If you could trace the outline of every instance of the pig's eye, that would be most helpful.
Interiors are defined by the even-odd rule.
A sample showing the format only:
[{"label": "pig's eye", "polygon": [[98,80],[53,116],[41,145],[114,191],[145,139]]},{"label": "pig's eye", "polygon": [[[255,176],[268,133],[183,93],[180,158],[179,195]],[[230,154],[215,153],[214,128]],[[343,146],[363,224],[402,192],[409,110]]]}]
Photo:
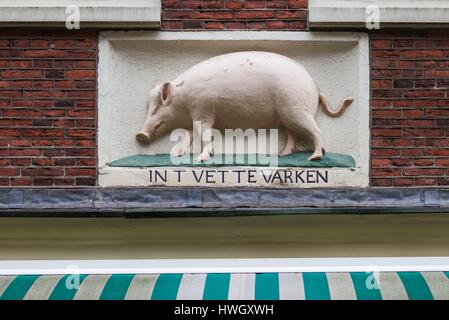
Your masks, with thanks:
[{"label": "pig's eye", "polygon": [[157,105],[151,108],[151,114],[153,115],[157,112],[158,108],[158,105]]}]

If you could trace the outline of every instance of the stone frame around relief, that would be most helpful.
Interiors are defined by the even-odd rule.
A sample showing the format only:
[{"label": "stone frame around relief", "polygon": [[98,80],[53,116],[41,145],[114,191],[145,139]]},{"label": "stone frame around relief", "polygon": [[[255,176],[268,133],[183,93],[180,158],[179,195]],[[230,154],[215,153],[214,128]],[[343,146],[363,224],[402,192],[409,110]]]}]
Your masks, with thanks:
[{"label": "stone frame around relief", "polygon": [[[104,187],[115,186],[203,186],[223,187],[249,186],[293,188],[316,187],[366,187],[369,183],[369,149],[370,145],[369,118],[369,56],[367,35],[362,33],[293,32],[202,32],[156,32],[152,31],[124,32],[107,31],[100,34],[99,53],[98,139],[99,185]],[[320,111],[317,117],[322,123],[325,139],[329,145],[329,137],[336,138],[337,142],[331,141],[329,151],[351,154],[356,162],[355,168],[327,168],[328,181],[324,183],[266,183],[262,180],[255,183],[242,181],[238,184],[236,175],[226,183],[198,183],[193,176],[180,182],[174,175],[166,181],[150,181],[150,177],[155,174],[155,170],[168,170],[172,172],[180,167],[151,168],[131,167],[111,167],[109,163],[134,154],[147,153],[167,153],[167,138],[159,141],[146,150],[136,144],[134,136],[143,119],[147,89],[154,79],[169,80],[195,63],[218,53],[252,49],[260,50],[286,52],[304,63],[321,88],[327,95],[333,108],[347,94],[355,97],[354,103],[348,110],[350,115],[342,122],[338,119],[327,119]],[[273,170],[280,169],[293,172],[302,168],[285,167],[281,168],[255,168],[258,175],[262,170]],[[232,170],[249,170],[248,166],[235,166]],[[192,171],[214,168],[186,168]],[[329,132],[330,125],[338,132]],[[328,70],[322,70],[324,65]]]}]

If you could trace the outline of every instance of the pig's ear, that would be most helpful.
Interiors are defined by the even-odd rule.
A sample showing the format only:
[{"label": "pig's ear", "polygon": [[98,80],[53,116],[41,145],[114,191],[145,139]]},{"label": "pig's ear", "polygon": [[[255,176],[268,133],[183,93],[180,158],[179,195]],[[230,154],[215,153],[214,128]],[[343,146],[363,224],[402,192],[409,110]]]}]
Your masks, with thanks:
[{"label": "pig's ear", "polygon": [[171,84],[171,83],[166,82],[168,83],[164,83],[161,87],[160,93],[161,99],[163,105],[167,105],[171,103],[172,99],[173,88]]}]

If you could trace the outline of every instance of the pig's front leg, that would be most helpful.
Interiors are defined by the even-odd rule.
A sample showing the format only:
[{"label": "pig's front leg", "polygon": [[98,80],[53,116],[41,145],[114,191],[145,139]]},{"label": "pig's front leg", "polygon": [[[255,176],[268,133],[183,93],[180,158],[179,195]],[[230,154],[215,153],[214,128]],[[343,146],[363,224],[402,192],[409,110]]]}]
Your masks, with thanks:
[{"label": "pig's front leg", "polygon": [[170,153],[170,155],[176,157],[184,155],[190,153],[193,135],[193,134],[192,130],[186,130],[182,141],[182,144],[173,149]]},{"label": "pig's front leg", "polygon": [[197,131],[200,135],[201,139],[201,154],[194,160],[197,162],[203,162],[209,160],[214,153],[213,146],[212,135],[212,131],[213,121],[207,120],[203,120],[201,121],[195,121],[194,126]]}]

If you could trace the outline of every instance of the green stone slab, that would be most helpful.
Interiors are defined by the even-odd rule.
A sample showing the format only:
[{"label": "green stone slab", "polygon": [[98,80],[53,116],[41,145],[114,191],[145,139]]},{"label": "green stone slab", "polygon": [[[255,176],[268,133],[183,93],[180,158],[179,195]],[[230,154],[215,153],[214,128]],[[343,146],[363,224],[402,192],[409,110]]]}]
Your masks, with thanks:
[{"label": "green stone slab", "polygon": [[[171,161],[169,154],[145,155],[139,154],[122,158],[109,163],[109,167],[171,167],[175,166],[184,167],[226,167],[241,166],[268,167],[269,163],[260,162],[257,156],[253,154],[247,155],[234,155],[232,162],[223,155],[215,155],[211,160],[201,163],[194,162],[194,155],[186,155],[176,159],[180,164],[174,165]],[[316,168],[328,168],[332,167],[351,168],[355,167],[355,161],[352,156],[344,154],[334,153],[326,153],[324,157],[318,161],[309,161],[307,160],[311,153],[299,152],[286,156],[278,157],[278,167],[293,167]]]}]

